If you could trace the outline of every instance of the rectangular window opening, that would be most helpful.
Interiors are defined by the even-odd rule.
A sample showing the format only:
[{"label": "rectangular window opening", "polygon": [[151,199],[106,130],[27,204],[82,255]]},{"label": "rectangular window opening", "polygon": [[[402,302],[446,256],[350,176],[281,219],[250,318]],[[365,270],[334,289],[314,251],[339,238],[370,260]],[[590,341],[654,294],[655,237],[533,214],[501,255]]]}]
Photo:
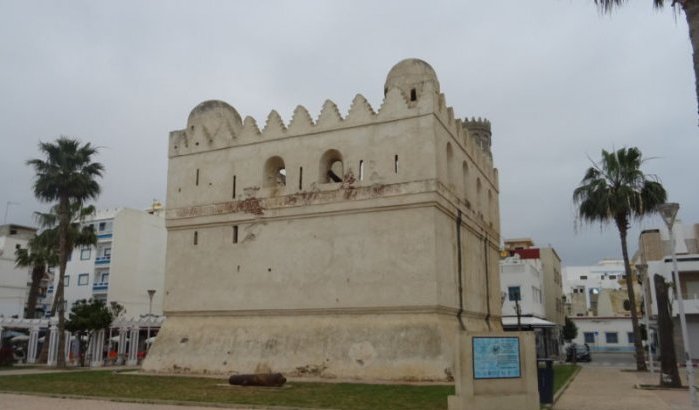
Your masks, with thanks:
[{"label": "rectangular window opening", "polygon": [[398,169],[399,161],[398,155],[395,155],[394,158],[394,172],[397,173],[398,173]]},{"label": "rectangular window opening", "polygon": [[199,184],[199,180],[200,170],[198,169],[196,169],[196,173],[195,184],[197,187]]},{"label": "rectangular window opening", "polygon": [[299,190],[302,190],[303,184],[303,167],[300,167],[299,170]]},{"label": "rectangular window opening", "polygon": [[232,189],[232,198],[235,199],[236,197],[236,179],[237,179],[236,175],[233,176]]},{"label": "rectangular window opening", "polygon": [[508,287],[508,299],[511,301],[520,301],[521,299],[521,295],[520,286],[510,286],[512,287]]},{"label": "rectangular window opening", "polygon": [[233,243],[238,243],[238,239],[239,227],[236,225],[234,225],[233,228]]},{"label": "rectangular window opening", "polygon": [[606,343],[611,344],[617,344],[618,342],[618,333],[616,332],[606,332],[605,335]]},{"label": "rectangular window opening", "polygon": [[583,333],[584,337],[584,342],[590,344],[594,344],[595,342],[594,333],[592,332],[585,332]]},{"label": "rectangular window opening", "polygon": [[198,245],[198,231],[196,231],[194,232],[193,243],[194,245]]}]

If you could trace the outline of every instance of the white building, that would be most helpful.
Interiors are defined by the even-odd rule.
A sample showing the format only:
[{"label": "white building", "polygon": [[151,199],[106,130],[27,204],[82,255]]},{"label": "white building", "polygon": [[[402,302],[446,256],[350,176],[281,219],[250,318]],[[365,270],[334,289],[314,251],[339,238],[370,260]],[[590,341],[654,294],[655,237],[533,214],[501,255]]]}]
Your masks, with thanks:
[{"label": "white building", "polygon": [[[673,227],[673,232],[675,236],[675,253],[677,257],[678,273],[689,335],[691,356],[695,359],[699,358],[699,224],[685,225],[678,219]],[[664,277],[666,282],[674,283],[672,255],[668,230],[663,227],[659,229],[646,230],[641,233],[639,240],[639,250],[635,257],[637,261],[646,262],[648,266],[647,271],[649,279],[647,291],[652,301],[649,312],[652,320],[657,316],[657,309],[655,289],[653,283],[653,278],[656,273]],[[674,318],[674,334],[678,359],[683,351],[678,302],[674,297],[674,290],[669,297],[673,301],[671,314]],[[655,327],[654,322],[651,327]]]},{"label": "white building", "polygon": [[567,295],[568,303],[575,303],[576,298],[585,299],[585,312],[576,311],[568,312],[569,316],[580,316],[587,315],[587,311],[596,309],[597,296],[604,289],[617,290],[623,288],[622,284],[625,278],[625,272],[623,260],[602,259],[597,265],[585,266],[568,266],[563,268],[563,291]]},{"label": "white building", "polygon": [[[111,302],[118,302],[125,307],[127,316],[136,317],[149,313],[150,305],[148,290],[156,290],[152,302],[152,314],[161,315],[164,283],[166,233],[163,216],[152,210],[148,212],[125,208],[99,211],[83,223],[93,226],[98,239],[96,246],[74,249],[67,264],[65,282],[65,296],[68,311],[76,300],[91,298]],[[48,299],[52,300],[54,285],[49,290],[50,295]],[[54,286],[59,281],[55,274]]]},{"label": "white building", "polygon": [[632,323],[630,319],[625,317],[607,317],[589,316],[587,317],[578,317],[572,318],[578,329],[578,333],[573,342],[581,345],[586,344],[589,346],[591,351],[604,352],[634,352]]},{"label": "white building", "polygon": [[0,317],[14,317],[23,318],[28,294],[28,284],[31,280],[31,268],[17,268],[15,261],[15,250],[21,247],[26,249],[28,241],[36,234],[36,229],[34,228],[11,224],[0,226]]},{"label": "white building", "polygon": [[[502,323],[506,330],[524,329],[536,331],[537,353],[540,357],[555,356],[558,352],[560,327],[564,322],[562,296],[562,284],[560,260],[553,248],[549,247],[540,248],[534,246],[534,242],[529,238],[504,240],[504,258],[500,260],[500,280],[503,300],[502,311]],[[517,310],[519,304],[519,316]]]}]

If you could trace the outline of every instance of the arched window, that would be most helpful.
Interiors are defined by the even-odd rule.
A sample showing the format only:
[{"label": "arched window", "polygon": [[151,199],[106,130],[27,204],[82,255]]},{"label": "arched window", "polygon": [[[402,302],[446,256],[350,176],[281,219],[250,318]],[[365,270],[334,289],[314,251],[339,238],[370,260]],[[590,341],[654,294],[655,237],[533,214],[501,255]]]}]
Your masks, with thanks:
[{"label": "arched window", "polygon": [[322,183],[342,182],[344,173],[343,160],[341,153],[335,149],[331,149],[324,153],[320,160],[319,169],[319,182]]},{"label": "arched window", "polygon": [[268,159],[265,164],[264,171],[264,175],[263,186],[268,187],[286,186],[286,170],[284,161],[280,156],[275,156]]},{"label": "arched window", "polygon": [[446,176],[447,178],[447,184],[449,187],[453,187],[454,183],[453,178],[453,151],[451,143],[447,143],[446,150],[446,154],[447,162],[446,160],[447,172]]},{"label": "arched window", "polygon": [[487,194],[487,207],[488,205],[487,214],[488,218],[487,219],[491,226],[493,225],[493,197],[492,192],[489,188]]}]

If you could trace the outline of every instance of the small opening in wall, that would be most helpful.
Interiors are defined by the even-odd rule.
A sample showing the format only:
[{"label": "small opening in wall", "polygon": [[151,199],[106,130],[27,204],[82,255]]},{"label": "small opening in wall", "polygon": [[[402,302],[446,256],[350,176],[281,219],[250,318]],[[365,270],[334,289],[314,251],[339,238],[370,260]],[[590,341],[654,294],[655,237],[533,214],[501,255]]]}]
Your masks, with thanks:
[{"label": "small opening in wall", "polygon": [[388,91],[388,89],[386,86],[384,89],[384,96],[386,96]]},{"label": "small opening in wall", "polygon": [[287,175],[284,161],[280,156],[275,156],[268,159],[265,164],[264,171],[264,178],[263,183],[265,187],[269,187],[286,186],[286,177]]},{"label": "small opening in wall", "polygon": [[299,167],[299,190],[302,190],[303,184],[303,167]]},{"label": "small opening in wall", "polygon": [[195,146],[199,146],[199,142],[195,142]]},{"label": "small opening in wall", "polygon": [[196,169],[195,181],[195,185],[197,186],[199,185],[199,181],[200,171],[199,169]]},{"label": "small opening in wall", "polygon": [[174,145],[174,149],[178,149],[178,146],[176,145]]},{"label": "small opening in wall", "polygon": [[235,199],[236,197],[236,179],[237,179],[236,175],[233,176],[232,187],[232,198]]},{"label": "small opening in wall", "polygon": [[398,173],[399,159],[398,155],[396,154],[394,157],[394,172],[397,173]]},{"label": "small opening in wall", "polygon": [[194,231],[193,242],[194,245],[198,245],[198,231]]},{"label": "small opening in wall", "polygon": [[238,243],[238,235],[239,229],[237,225],[234,225],[233,228],[233,243]]},{"label": "small opening in wall", "polygon": [[417,99],[416,90],[414,87],[410,92],[410,100],[412,101],[416,101]]},{"label": "small opening in wall", "polygon": [[365,161],[361,160],[359,162],[359,180],[362,181],[364,176],[364,162]]}]

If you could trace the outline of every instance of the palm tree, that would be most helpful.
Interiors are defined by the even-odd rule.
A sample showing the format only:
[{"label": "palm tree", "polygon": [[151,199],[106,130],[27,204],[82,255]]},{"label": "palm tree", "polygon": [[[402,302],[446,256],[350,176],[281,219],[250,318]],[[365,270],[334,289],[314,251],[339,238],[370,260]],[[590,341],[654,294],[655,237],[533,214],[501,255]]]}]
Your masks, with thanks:
[{"label": "palm tree", "polygon": [[57,222],[58,256],[59,278],[56,291],[56,299],[58,314],[58,356],[57,363],[58,367],[65,367],[65,322],[64,285],[71,220],[73,215],[71,208],[76,206],[81,207],[87,200],[96,198],[100,192],[100,187],[95,178],[102,176],[103,165],[97,162],[92,162],[92,158],[98,150],[89,143],[82,144],[77,140],[64,137],[60,137],[53,143],[39,143],[39,150],[46,157],[42,159],[31,159],[26,163],[34,168],[36,175],[33,187],[35,197],[44,202],[53,202]]},{"label": "palm tree", "polygon": [[[93,227],[89,226],[82,226],[81,223],[85,218],[95,213],[95,208],[91,206],[80,208],[78,204],[74,203],[70,205],[71,213],[71,223],[68,232],[68,238],[66,242],[66,254],[69,255],[74,248],[85,246],[94,246],[97,242],[97,238]],[[46,213],[35,212],[35,216],[41,227],[47,228],[43,233],[48,238],[46,239],[57,251],[58,245],[57,224],[58,220],[56,212],[57,206],[53,206],[50,212]],[[56,289],[50,311],[50,317],[55,317],[59,299],[63,300],[63,289]],[[45,363],[48,356],[48,343],[44,343],[38,358],[38,362]]]},{"label": "palm tree", "polygon": [[[693,52],[693,63],[695,75],[695,92],[699,103],[699,0],[653,0],[654,7],[661,8],[668,4],[673,7],[677,7],[684,12],[689,28],[689,34]],[[627,0],[594,0],[595,4],[604,12],[609,13],[616,7],[621,6]]]},{"label": "palm tree", "polygon": [[637,371],[646,370],[645,358],[642,346],[633,284],[636,283],[634,272],[630,268],[627,244],[627,234],[631,219],[639,219],[648,214],[655,212],[658,206],[666,201],[666,192],[662,185],[652,177],[643,173],[640,168],[643,163],[642,154],[637,147],[619,149],[615,152],[602,151],[602,160],[588,169],[578,188],[574,190],[573,199],[578,208],[578,216],[581,221],[592,223],[599,221],[602,225],[613,221],[619,232],[626,276],[626,283],[633,329],[637,364]]},{"label": "palm tree", "polygon": [[31,267],[32,271],[31,276],[31,283],[27,303],[27,308],[25,313],[25,317],[30,318],[35,318],[36,314],[36,308],[41,282],[48,274],[48,269],[58,264],[58,258],[56,252],[56,247],[50,232],[46,230],[29,240],[27,248],[19,248],[15,251],[16,259],[16,266],[24,268]]}]

